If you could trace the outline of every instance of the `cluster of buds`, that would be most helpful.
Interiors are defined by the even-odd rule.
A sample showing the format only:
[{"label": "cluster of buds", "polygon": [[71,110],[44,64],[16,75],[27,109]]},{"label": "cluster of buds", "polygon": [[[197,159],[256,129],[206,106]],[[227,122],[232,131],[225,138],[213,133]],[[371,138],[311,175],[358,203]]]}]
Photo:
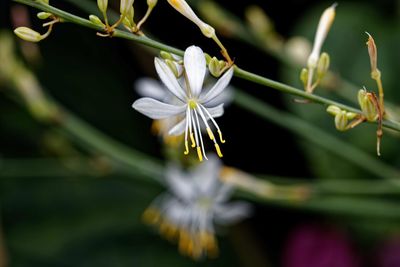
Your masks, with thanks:
[{"label": "cluster of buds", "polygon": [[320,19],[315,37],[312,51],[308,58],[307,63],[307,68],[303,68],[300,74],[300,79],[304,86],[305,92],[312,93],[319,84],[327,72],[329,68],[330,59],[327,53],[321,53],[321,49],[335,17],[335,12],[336,4],[335,4],[325,10],[322,15]]},{"label": "cluster of buds", "polygon": [[90,15],[89,18],[91,22],[99,26],[103,27],[105,33],[97,33],[97,35],[104,37],[108,36],[112,36],[115,28],[121,24],[125,26],[130,32],[138,34],[142,34],[140,30],[143,23],[147,20],[157,3],[157,0],[147,0],[147,11],[143,18],[136,24],[134,21],[134,8],[133,6],[134,0],[120,0],[120,17],[118,21],[111,25],[109,23],[107,14],[108,4],[108,0],[97,0],[97,5],[103,16],[104,22],[98,17],[94,15]]},{"label": "cluster of buds", "polygon": [[[43,24],[42,26],[44,27],[48,27],[48,29],[46,33],[42,34],[28,27],[19,27],[14,30],[14,33],[20,38],[26,41],[33,42],[38,42],[48,37],[52,31],[53,29],[54,24],[61,22],[61,19],[56,17],[55,15],[47,12],[40,12],[36,15],[39,19],[44,20],[50,19],[50,21]],[[46,5],[49,5],[49,0],[41,0],[37,2],[39,2]]]},{"label": "cluster of buds", "polygon": [[368,92],[366,88],[360,89],[358,93],[358,102],[361,110],[360,114],[345,111],[336,106],[330,105],[326,111],[335,117],[335,125],[338,130],[343,131],[353,128],[361,123],[366,121],[371,122],[377,122],[378,128],[376,133],[377,137],[377,153],[380,157],[380,145],[383,134],[382,125],[382,121],[385,114],[383,97],[384,95],[381,79],[381,73],[377,67],[377,49],[374,40],[371,35],[367,33],[368,37],[367,45],[371,66],[371,78],[377,82],[379,93],[379,97],[373,92]]},{"label": "cluster of buds", "polygon": [[183,62],[182,58],[171,53],[165,51],[161,51],[160,54],[161,59],[162,59],[171,70],[177,79],[178,78],[182,77],[183,71]]},{"label": "cluster of buds", "polygon": [[227,62],[223,60],[219,60],[216,56],[212,57],[210,55],[206,54],[205,53],[206,61],[210,74],[217,78],[221,76],[229,67],[229,63],[228,65]]}]

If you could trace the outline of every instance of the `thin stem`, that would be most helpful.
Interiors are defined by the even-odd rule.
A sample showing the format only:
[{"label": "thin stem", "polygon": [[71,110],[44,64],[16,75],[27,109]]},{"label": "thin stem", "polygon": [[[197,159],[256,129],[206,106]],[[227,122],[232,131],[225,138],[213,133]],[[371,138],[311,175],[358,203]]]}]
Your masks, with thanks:
[{"label": "thin stem", "polygon": [[148,8],[145,15],[144,16],[138,23],[136,27],[135,31],[139,31],[144,22],[145,22],[150,15],[153,9],[153,7],[148,7]]},{"label": "thin stem", "polygon": [[[302,90],[296,88],[255,74],[242,69],[236,66],[235,71],[236,76],[250,81],[270,87],[277,90],[304,98],[316,103],[327,105],[335,105],[344,110],[361,114],[360,110],[351,107],[328,99],[317,95],[307,93]],[[43,3],[29,0],[15,0],[13,1],[31,6],[53,14],[67,21],[83,26],[94,29],[100,32],[104,30],[101,26],[95,24],[86,19],[84,19]],[[113,36],[130,40],[161,50],[170,52],[183,57],[183,51],[153,40],[145,36],[138,36],[128,32],[115,29]],[[383,125],[387,128],[395,130],[400,132],[400,123],[392,120],[384,120]]]},{"label": "thin stem", "polygon": [[380,75],[379,76],[376,80],[377,85],[379,94],[380,107],[383,113],[383,115],[385,114],[384,99],[384,92],[382,82]]}]

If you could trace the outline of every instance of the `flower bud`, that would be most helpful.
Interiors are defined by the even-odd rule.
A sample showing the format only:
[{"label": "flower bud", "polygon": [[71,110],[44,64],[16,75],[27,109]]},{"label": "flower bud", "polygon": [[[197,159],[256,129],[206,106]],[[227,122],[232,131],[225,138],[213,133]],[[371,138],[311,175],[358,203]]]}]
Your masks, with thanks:
[{"label": "flower bud", "polygon": [[317,67],[319,56],[320,58],[320,52],[324,41],[329,31],[335,17],[335,10],[336,4],[333,4],[333,5],[325,10],[322,15],[320,19],[315,37],[314,42],[313,49],[308,59],[308,66],[309,68],[313,68]]},{"label": "flower bud", "polygon": [[306,88],[308,81],[308,74],[309,72],[307,68],[303,68],[300,73],[300,79],[303,84],[304,87]]},{"label": "flower bud", "polygon": [[164,60],[167,65],[171,70],[175,76],[176,77],[178,78],[179,77],[179,73],[177,68],[176,66],[176,62],[173,61],[168,59],[166,59]]},{"label": "flower bud", "polygon": [[102,13],[106,13],[108,5],[108,0],[97,0],[97,4],[99,9]]},{"label": "flower bud", "polygon": [[334,116],[335,116],[342,112],[342,110],[338,107],[334,105],[330,105],[330,107],[329,105],[326,111],[330,114]]},{"label": "flower bud", "polygon": [[132,28],[135,24],[133,20],[134,16],[134,8],[132,5],[129,10],[125,16],[122,23],[129,28]]},{"label": "flower bud", "polygon": [[203,34],[204,35],[209,38],[211,38],[215,36],[215,29],[206,23],[199,19],[192,9],[187,3],[185,0],[168,0],[168,3],[184,16],[190,20],[198,26]]},{"label": "flower bud", "polygon": [[123,16],[127,16],[130,11],[131,7],[132,8],[134,0],[121,0],[120,3],[120,14]]},{"label": "flower bud", "polygon": [[100,18],[94,15],[90,15],[89,18],[90,21],[94,24],[101,26],[105,26],[104,24],[100,19]]},{"label": "flower bud", "polygon": [[147,4],[149,8],[154,8],[154,7],[157,3],[159,1],[155,0],[147,0]]},{"label": "flower bud", "polygon": [[38,42],[42,40],[43,38],[41,34],[27,27],[19,27],[15,29],[14,32],[18,37],[26,41],[34,42]]},{"label": "flower bud", "polygon": [[38,18],[43,20],[48,19],[51,15],[52,17],[52,14],[47,12],[39,12],[37,15]]},{"label": "flower bud", "polygon": [[365,116],[368,121],[375,121],[377,118],[378,113],[375,106],[372,94],[363,89],[360,89],[358,93],[358,100],[359,104],[364,116]]},{"label": "flower bud", "polygon": [[335,117],[335,125],[336,129],[340,131],[344,131],[347,130],[348,120],[347,116],[346,115],[346,111],[340,111]]},{"label": "flower bud", "polygon": [[164,51],[160,51],[160,54],[161,58],[171,60],[173,60],[173,57],[171,53]]},{"label": "flower bud", "polygon": [[325,53],[322,53],[318,61],[317,70],[317,77],[320,79],[322,79],[325,75],[327,72],[329,68],[330,62],[330,58],[328,54],[324,52]]}]

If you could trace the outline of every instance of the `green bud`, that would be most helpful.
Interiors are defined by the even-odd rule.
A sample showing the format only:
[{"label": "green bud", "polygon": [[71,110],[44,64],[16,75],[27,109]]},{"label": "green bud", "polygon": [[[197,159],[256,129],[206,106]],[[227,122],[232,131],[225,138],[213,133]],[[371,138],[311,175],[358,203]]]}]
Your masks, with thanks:
[{"label": "green bud", "polygon": [[132,7],[134,0],[121,0],[120,3],[120,11],[121,15],[128,15],[129,12]]},{"label": "green bud", "polygon": [[171,69],[175,76],[176,77],[178,78],[179,77],[179,73],[174,61],[167,59],[165,59],[165,62],[170,69]]},{"label": "green bud", "polygon": [[330,58],[328,54],[324,52],[323,52],[320,57],[318,61],[317,68],[317,75],[320,79],[324,77],[324,76],[327,72],[329,68],[330,62]]},{"label": "green bud", "polygon": [[41,34],[27,27],[19,27],[15,29],[14,32],[18,37],[26,41],[34,42],[38,42],[42,40],[43,38]]},{"label": "green bud", "polygon": [[108,5],[108,0],[97,0],[97,4],[99,9],[102,13],[106,13]]},{"label": "green bud", "polygon": [[100,19],[100,18],[94,15],[90,15],[89,18],[90,21],[94,24],[101,26],[105,26],[104,24]]},{"label": "green bud", "polygon": [[149,8],[155,8],[153,7],[157,4],[157,0],[147,0],[147,4]]},{"label": "green bud", "polygon": [[346,111],[342,111],[336,115],[335,118],[335,125],[336,129],[340,131],[344,131],[347,130],[348,120],[347,116],[347,112]]},{"label": "green bud", "polygon": [[212,58],[209,54],[205,53],[204,53],[206,61],[207,66],[210,62]]},{"label": "green bud", "polygon": [[308,80],[308,70],[307,68],[303,68],[300,73],[300,79],[303,84],[304,88],[308,87],[307,86]]},{"label": "green bud", "polygon": [[213,57],[210,61],[208,67],[211,74],[215,77],[219,77],[220,75],[221,70],[219,66],[219,60],[215,57]]},{"label": "green bud", "polygon": [[131,6],[128,12],[124,18],[123,23],[123,24],[129,28],[132,28],[135,24],[133,20],[134,14],[134,10],[133,6]]},{"label": "green bud", "polygon": [[330,107],[329,105],[326,111],[330,114],[334,116],[335,116],[341,113],[343,111],[340,108],[334,105],[330,105]]},{"label": "green bud", "polygon": [[351,112],[347,112],[346,115],[346,116],[348,120],[352,120],[357,117],[358,114],[356,113]]},{"label": "green bud", "polygon": [[375,121],[377,118],[377,114],[378,114],[376,109],[372,98],[372,94],[363,89],[360,89],[358,93],[358,100],[359,104],[364,116],[365,116],[368,121]]},{"label": "green bud", "polygon": [[37,15],[38,18],[43,20],[48,19],[51,15],[52,17],[52,14],[47,12],[39,12]]},{"label": "green bud", "polygon": [[201,23],[203,24],[199,24],[201,25],[199,26],[202,33],[202,34],[208,38],[213,38],[215,35],[215,29],[211,26],[205,23]]},{"label": "green bud", "polygon": [[160,51],[160,54],[161,58],[170,60],[174,60],[174,59],[171,53],[164,51]]}]

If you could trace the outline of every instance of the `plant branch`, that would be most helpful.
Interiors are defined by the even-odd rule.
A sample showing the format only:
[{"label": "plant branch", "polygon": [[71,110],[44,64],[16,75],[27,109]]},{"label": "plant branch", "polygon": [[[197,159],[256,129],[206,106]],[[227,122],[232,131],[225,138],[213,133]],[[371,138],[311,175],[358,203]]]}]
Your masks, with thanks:
[{"label": "plant branch", "polygon": [[[316,103],[327,105],[336,105],[344,110],[361,114],[360,110],[351,107],[328,99],[317,95],[307,93],[294,87],[280,83],[242,69],[236,66],[235,69],[235,75],[243,79],[266,86],[270,87],[277,90],[307,99]],[[30,0],[13,0],[16,2],[28,5],[53,14],[61,18],[66,22],[70,22],[99,31],[103,31],[102,26],[96,25],[88,20],[74,15],[49,5],[43,4],[43,3]],[[183,51],[179,49],[169,46],[151,39],[145,36],[138,36],[129,32],[116,29],[113,36],[130,40],[161,50],[167,51],[179,55],[183,56]],[[387,128],[395,130],[400,132],[400,123],[392,120],[384,120],[383,125]]]}]

